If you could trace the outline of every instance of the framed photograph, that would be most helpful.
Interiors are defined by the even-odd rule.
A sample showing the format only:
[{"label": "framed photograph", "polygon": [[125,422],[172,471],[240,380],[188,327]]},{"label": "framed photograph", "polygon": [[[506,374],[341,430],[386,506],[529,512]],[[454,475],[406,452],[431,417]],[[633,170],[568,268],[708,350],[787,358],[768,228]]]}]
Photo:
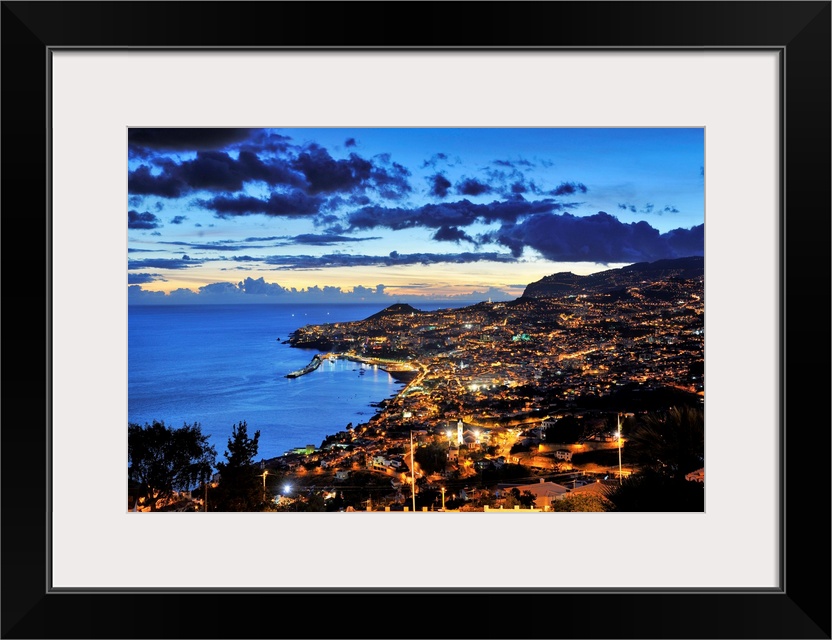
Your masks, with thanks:
[{"label": "framed photograph", "polygon": [[[830,430],[816,399],[828,397],[829,372],[815,361],[829,352],[830,124],[830,2],[574,2],[384,5],[401,28],[377,31],[378,3],[81,3],[3,2],[5,343],[3,456],[2,637],[386,637],[406,631],[411,637],[830,638],[830,594],[828,499]],[[704,431],[696,463],[661,455],[657,479],[681,470],[700,496],[627,509],[623,497],[605,512],[549,513],[589,478],[607,488],[647,474],[649,464],[621,457],[646,445],[626,429],[648,424],[652,380],[698,405]],[[156,420],[204,426],[217,457],[191,470],[191,492],[151,493],[124,422],[149,428]],[[214,464],[237,436],[243,449],[252,435],[257,446],[258,475],[245,509],[228,492],[233,467]],[[480,510],[465,492],[498,464],[533,469],[540,486],[504,481]],[[397,490],[358,495],[353,464]],[[316,492],[315,474],[343,484],[331,495]],[[568,288],[588,279],[616,283],[591,291]],[[226,349],[238,355],[240,368],[230,377]],[[240,335],[269,338],[251,351]],[[191,314],[178,334],[172,314]],[[207,312],[233,307],[233,318]],[[336,413],[344,431],[329,433]]]}]

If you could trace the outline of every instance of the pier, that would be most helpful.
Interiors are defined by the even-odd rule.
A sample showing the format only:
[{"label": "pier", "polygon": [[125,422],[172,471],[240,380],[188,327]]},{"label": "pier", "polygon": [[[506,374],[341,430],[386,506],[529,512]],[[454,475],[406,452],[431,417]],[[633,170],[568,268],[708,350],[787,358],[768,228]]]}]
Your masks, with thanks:
[{"label": "pier", "polygon": [[328,354],[317,354],[312,359],[309,364],[301,369],[286,374],[285,378],[296,378],[309,373],[317,369],[324,360],[328,360],[331,356]]},{"label": "pier", "polygon": [[326,353],[324,354],[316,354],[312,359],[309,364],[301,369],[286,374],[285,378],[296,378],[309,373],[315,370],[326,360],[336,360],[340,357],[350,361],[368,365],[376,366],[397,378],[401,379],[408,380],[419,371],[412,363],[405,363],[380,359],[362,357],[351,353]]}]

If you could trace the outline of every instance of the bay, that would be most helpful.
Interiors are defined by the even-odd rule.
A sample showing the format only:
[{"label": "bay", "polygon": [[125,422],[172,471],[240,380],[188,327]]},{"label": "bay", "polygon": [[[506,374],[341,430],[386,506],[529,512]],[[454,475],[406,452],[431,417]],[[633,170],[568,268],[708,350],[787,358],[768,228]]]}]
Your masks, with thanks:
[{"label": "bay", "polygon": [[[342,359],[323,363],[315,372],[289,380],[285,375],[306,365],[318,351],[293,348],[283,343],[291,332],[304,325],[361,320],[381,310],[383,306],[363,304],[322,305],[240,304],[236,305],[182,305],[130,306],[128,314],[128,422],[142,424],[158,420],[173,428],[198,422],[213,444],[221,461],[234,424],[245,421],[250,435],[260,430],[258,460],[276,457],[293,448],[312,444],[318,447],[326,436],[369,420],[377,410],[371,404],[396,395],[404,385],[380,369]],[[419,306],[424,311],[452,306],[445,303]]]}]

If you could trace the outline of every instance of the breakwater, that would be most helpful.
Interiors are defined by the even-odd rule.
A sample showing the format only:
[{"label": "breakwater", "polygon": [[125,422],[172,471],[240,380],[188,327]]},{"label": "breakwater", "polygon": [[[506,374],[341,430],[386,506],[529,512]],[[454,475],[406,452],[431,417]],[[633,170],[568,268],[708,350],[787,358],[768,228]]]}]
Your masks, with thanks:
[{"label": "breakwater", "polygon": [[322,355],[318,354],[313,357],[309,364],[301,369],[286,374],[285,378],[296,378],[316,370],[321,364],[325,360],[329,359],[329,354]]},{"label": "breakwater", "polygon": [[326,360],[342,358],[346,360],[370,366],[375,366],[388,373],[396,379],[406,381],[410,379],[416,375],[418,370],[415,366],[409,363],[405,363],[380,359],[362,357],[352,354],[324,353],[326,354],[316,354],[309,363],[301,369],[286,374],[285,378],[296,378],[315,371]]}]

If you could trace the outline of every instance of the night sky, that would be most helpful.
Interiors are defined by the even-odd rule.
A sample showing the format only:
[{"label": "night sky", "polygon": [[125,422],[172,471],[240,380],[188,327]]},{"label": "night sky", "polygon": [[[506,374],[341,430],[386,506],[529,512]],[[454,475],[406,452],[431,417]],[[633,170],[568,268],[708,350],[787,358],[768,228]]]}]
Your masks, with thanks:
[{"label": "night sky", "polygon": [[134,128],[129,130],[128,187],[128,281],[130,302],[331,302],[510,299],[520,295],[526,284],[561,270],[584,274],[637,262],[704,254],[704,130],[700,128],[410,128],[320,129]]}]

